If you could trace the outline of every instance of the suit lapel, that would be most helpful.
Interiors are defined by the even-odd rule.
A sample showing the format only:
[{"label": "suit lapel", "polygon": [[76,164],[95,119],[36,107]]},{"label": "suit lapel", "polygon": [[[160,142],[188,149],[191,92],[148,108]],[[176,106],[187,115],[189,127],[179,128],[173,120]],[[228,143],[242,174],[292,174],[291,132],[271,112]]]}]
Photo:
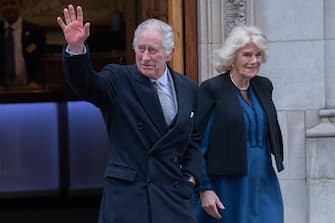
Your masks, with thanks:
[{"label": "suit lapel", "polygon": [[175,132],[176,128],[180,125],[183,119],[188,118],[190,114],[186,114],[189,109],[187,109],[188,103],[184,100],[188,100],[186,99],[191,97],[187,93],[190,91],[187,91],[186,86],[182,83],[184,83],[179,76],[175,74],[173,70],[169,68],[170,73],[173,79],[176,96],[177,103],[178,107],[178,111],[171,125],[165,133],[152,147],[150,151],[154,151],[162,147],[158,146],[165,141],[171,134]]},{"label": "suit lapel", "polygon": [[134,88],[137,94],[137,96],[144,109],[150,118],[161,134],[165,133],[167,130],[167,126],[165,122],[163,113],[160,104],[159,99],[149,78],[148,78],[142,74],[135,68],[135,83],[136,81]]},{"label": "suit lapel", "polygon": [[189,116],[191,114],[186,114],[188,110],[186,106],[189,104],[184,101],[191,97],[188,94],[189,91],[186,90],[186,86],[184,86],[183,82],[180,77],[170,70],[172,77],[174,81],[174,85],[176,94],[177,105],[178,107],[178,111],[175,118],[173,127],[174,126],[177,126],[180,121],[184,118]]}]

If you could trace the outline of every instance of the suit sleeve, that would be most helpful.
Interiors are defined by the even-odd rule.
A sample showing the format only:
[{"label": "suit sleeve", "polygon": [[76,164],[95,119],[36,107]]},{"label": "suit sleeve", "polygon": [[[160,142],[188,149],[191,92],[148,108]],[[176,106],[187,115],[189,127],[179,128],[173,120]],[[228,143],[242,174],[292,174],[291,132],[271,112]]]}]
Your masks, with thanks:
[{"label": "suit sleeve", "polygon": [[66,45],[63,50],[63,61],[65,80],[76,94],[84,100],[88,101],[94,104],[98,107],[102,107],[112,103],[110,100],[114,98],[116,94],[118,86],[118,75],[114,74],[115,73],[115,69],[112,65],[108,65],[103,69],[99,72],[96,72],[93,67],[90,58],[88,47],[87,48],[87,53],[82,55],[69,55],[66,51]]}]

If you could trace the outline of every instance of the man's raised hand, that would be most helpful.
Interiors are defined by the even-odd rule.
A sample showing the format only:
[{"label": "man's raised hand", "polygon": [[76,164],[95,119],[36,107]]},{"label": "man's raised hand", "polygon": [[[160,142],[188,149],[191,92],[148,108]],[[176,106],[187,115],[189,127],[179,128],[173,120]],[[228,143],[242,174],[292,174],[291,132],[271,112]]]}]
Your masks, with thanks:
[{"label": "man's raised hand", "polygon": [[68,8],[64,8],[64,21],[61,17],[57,17],[57,21],[59,25],[62,29],[64,34],[64,37],[69,46],[69,50],[74,53],[82,53],[83,51],[84,43],[89,36],[89,31],[90,23],[86,22],[84,26],[83,21],[83,11],[81,7],[82,6],[77,6],[75,12],[74,6],[70,4]]}]

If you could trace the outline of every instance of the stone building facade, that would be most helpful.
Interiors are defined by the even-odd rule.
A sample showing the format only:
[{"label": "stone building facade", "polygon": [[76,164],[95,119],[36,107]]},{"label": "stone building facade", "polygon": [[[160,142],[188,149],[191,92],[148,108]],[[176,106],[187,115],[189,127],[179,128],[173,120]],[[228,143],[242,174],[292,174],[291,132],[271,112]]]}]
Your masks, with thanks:
[{"label": "stone building facade", "polygon": [[268,52],[269,56],[267,63],[263,65],[260,74],[271,79],[274,86],[274,99],[278,112],[284,139],[285,161],[285,170],[279,174],[284,199],[286,223],[329,223],[335,220],[335,128],[334,124],[335,108],[335,1],[329,0],[198,0],[198,20],[199,78],[200,82],[216,75],[211,62],[213,51],[221,46],[226,34],[234,25],[242,23],[253,24],[261,28],[267,35],[269,42]]}]

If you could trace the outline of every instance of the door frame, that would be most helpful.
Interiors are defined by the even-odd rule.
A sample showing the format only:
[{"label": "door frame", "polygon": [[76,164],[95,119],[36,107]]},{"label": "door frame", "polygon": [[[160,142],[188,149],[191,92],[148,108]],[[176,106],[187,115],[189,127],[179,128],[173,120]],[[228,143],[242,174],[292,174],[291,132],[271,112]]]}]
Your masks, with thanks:
[{"label": "door frame", "polygon": [[184,42],[184,49],[185,49],[184,53],[185,57],[184,63],[185,71],[184,70],[185,74],[186,75],[198,83],[198,31],[197,27],[198,23],[197,18],[198,18],[197,13],[197,1],[191,0],[184,0],[184,21],[185,27],[184,31],[185,35]]},{"label": "door frame", "polygon": [[192,79],[197,82],[198,80],[198,53],[197,12],[197,1],[191,0],[168,0],[168,23],[173,27],[175,34],[175,50],[174,55],[172,59],[171,64],[176,71],[184,74]]}]

